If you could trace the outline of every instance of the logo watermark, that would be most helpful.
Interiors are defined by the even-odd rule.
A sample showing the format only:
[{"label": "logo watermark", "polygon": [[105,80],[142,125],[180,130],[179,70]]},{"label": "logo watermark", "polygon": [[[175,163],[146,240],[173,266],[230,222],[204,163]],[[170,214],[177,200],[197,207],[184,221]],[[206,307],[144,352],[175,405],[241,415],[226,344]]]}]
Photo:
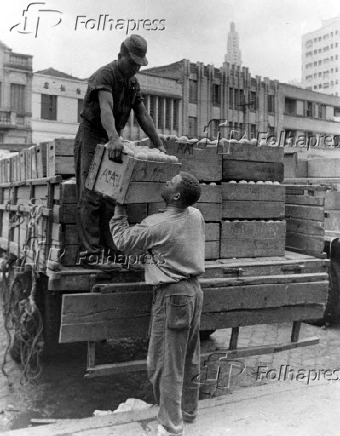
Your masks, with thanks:
[{"label": "logo watermark", "polygon": [[297,369],[294,368],[289,365],[280,365],[279,369],[270,368],[267,366],[258,366],[256,373],[256,381],[261,381],[265,379],[271,381],[298,381],[306,383],[308,385],[312,382],[324,380],[329,381],[336,381],[340,380],[340,368],[334,369],[335,370],[327,369],[305,369],[301,368]]},{"label": "logo watermark", "polygon": [[82,265],[85,261],[87,265],[94,266],[98,266],[102,265],[111,266],[118,264],[126,266],[128,269],[130,266],[143,265],[164,265],[165,261],[161,254],[129,254],[111,253],[111,251],[102,250],[98,253],[94,254],[89,253],[86,251],[79,253],[79,257],[76,263],[78,265]]}]

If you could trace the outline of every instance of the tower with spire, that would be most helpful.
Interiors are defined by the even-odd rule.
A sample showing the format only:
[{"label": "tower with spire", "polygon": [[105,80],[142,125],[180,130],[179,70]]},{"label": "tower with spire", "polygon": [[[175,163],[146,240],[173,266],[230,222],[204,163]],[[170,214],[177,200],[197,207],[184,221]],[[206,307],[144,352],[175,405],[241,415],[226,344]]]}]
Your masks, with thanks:
[{"label": "tower with spire", "polygon": [[224,62],[226,62],[230,64],[231,65],[241,66],[242,64],[241,56],[241,52],[239,48],[239,37],[238,33],[235,29],[235,23],[231,22],[230,26],[230,30],[228,34],[227,47],[227,52],[224,57]]}]

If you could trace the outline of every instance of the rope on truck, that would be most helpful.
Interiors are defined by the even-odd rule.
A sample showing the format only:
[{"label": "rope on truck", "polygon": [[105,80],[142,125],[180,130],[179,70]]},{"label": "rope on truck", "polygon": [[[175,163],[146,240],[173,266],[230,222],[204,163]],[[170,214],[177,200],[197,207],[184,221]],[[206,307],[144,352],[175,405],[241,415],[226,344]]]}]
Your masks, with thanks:
[{"label": "rope on truck", "polygon": [[[22,256],[20,252],[20,226],[23,222],[20,218],[24,218],[21,213],[19,204],[15,215],[11,216],[8,237],[8,242],[7,259],[2,264],[3,278],[2,294],[3,304],[4,324],[8,339],[7,347],[3,357],[2,368],[4,375],[8,375],[5,368],[9,351],[16,345],[19,346],[19,354],[21,363],[23,367],[20,379],[20,383],[36,382],[42,372],[41,357],[43,349],[43,323],[42,316],[37,305],[37,280],[39,276],[37,265],[38,258],[34,246],[35,241],[43,235],[38,235],[38,225],[39,221],[42,216],[43,205],[31,204],[30,217],[29,221],[26,220],[26,239]],[[17,259],[10,261],[10,230],[18,226],[18,246]],[[34,255],[34,262],[30,264],[27,263],[27,252],[30,244]],[[10,271],[12,267],[14,270],[14,275],[13,280],[10,284],[9,272],[6,276],[6,270]]]}]

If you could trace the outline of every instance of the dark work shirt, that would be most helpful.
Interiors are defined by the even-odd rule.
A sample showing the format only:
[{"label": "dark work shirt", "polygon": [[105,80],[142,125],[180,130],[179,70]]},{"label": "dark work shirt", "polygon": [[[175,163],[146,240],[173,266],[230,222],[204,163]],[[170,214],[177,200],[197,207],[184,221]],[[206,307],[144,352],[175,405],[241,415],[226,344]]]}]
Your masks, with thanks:
[{"label": "dark work shirt", "polygon": [[140,86],[136,77],[126,79],[118,69],[118,62],[114,61],[111,63],[102,67],[98,70],[89,78],[87,90],[84,99],[81,117],[88,122],[95,131],[105,137],[107,133],[101,124],[100,106],[98,96],[98,92],[102,90],[110,92],[113,98],[113,114],[115,121],[115,125],[116,129],[119,134],[123,129],[129,118],[131,110],[137,107],[143,100],[140,89]]}]

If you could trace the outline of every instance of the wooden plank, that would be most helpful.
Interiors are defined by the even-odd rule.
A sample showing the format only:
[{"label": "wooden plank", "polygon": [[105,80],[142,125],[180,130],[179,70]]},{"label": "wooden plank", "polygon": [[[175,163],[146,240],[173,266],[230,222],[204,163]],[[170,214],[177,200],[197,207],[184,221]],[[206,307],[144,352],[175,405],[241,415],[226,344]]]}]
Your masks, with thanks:
[{"label": "wooden plank", "polygon": [[317,255],[323,253],[325,244],[323,236],[308,235],[300,233],[295,233],[287,232],[286,237],[286,243],[287,247],[313,252]]},{"label": "wooden plank", "polygon": [[[131,322],[131,318],[115,317],[114,313],[121,314],[120,310],[116,312],[106,311],[106,313],[111,313],[111,318],[105,319],[98,317],[96,322],[91,318],[85,315],[86,319],[90,322],[75,323],[76,319],[76,315],[69,318],[70,324],[65,323],[66,319],[63,314],[66,313],[65,307],[69,302],[67,301],[68,295],[63,295],[62,319],[60,333],[59,342],[63,343],[79,341],[95,341],[106,339],[128,337],[146,337],[149,325],[149,315],[151,307],[152,293],[144,293],[149,296],[148,304],[145,304],[146,299],[137,306],[141,309],[141,305],[145,310],[145,314],[139,309],[139,315],[134,317],[135,322]],[[265,308],[248,310],[246,309],[223,312],[203,312],[201,319],[201,330],[209,330],[219,328],[226,328],[243,326],[248,325],[277,323],[303,320],[308,319],[314,319],[322,317],[324,310],[324,304],[311,304],[309,305],[303,305]],[[117,302],[121,310],[125,305],[119,304],[123,302],[121,297]],[[80,305],[79,301],[71,310],[77,310]],[[100,297],[108,296],[113,296],[116,294],[107,294]],[[136,296],[138,293],[131,293]]]},{"label": "wooden plank", "polygon": [[[327,219],[325,219],[325,223],[315,221],[299,219],[286,219],[286,228],[287,232],[294,233],[301,233],[311,235],[320,236],[324,236],[325,232],[326,224]],[[340,213],[339,218],[340,220]]]},{"label": "wooden plank", "polygon": [[212,223],[209,222],[205,223],[205,241],[219,241],[220,237],[220,224],[218,223]]},{"label": "wooden plank", "polygon": [[50,177],[56,175],[68,175],[70,176],[75,175],[74,161],[74,157],[72,156],[55,156],[53,160],[49,154],[48,157],[47,176]]},{"label": "wooden plank", "polygon": [[57,138],[55,139],[49,143],[50,155],[52,150],[54,154],[56,156],[74,156],[74,139],[62,138]]},{"label": "wooden plank", "polygon": [[232,180],[239,181],[243,180],[248,181],[275,181],[282,182],[284,177],[283,176],[283,163],[277,163],[273,162],[265,163],[260,162],[240,161],[235,161],[231,160],[223,159],[223,180],[226,181]]},{"label": "wooden plank", "polygon": [[37,159],[36,146],[33,146],[29,149],[31,149],[31,178],[34,179],[38,178],[37,167]]},{"label": "wooden plank", "polygon": [[252,221],[222,221],[222,227],[221,238],[224,239],[233,239],[231,238],[240,239],[247,238],[251,239],[256,238],[264,238],[262,239],[271,238],[285,238],[285,221],[274,221],[270,222]]},{"label": "wooden plank", "polygon": [[37,168],[37,178],[43,178],[47,176],[47,149],[48,143],[46,142],[42,142],[36,146],[36,150]]},{"label": "wooden plank", "polygon": [[201,189],[201,193],[200,197],[199,202],[206,203],[220,203],[222,202],[221,191],[221,185],[204,184],[200,184]]},{"label": "wooden plank", "polygon": [[303,219],[307,220],[323,222],[325,218],[324,215],[324,208],[317,206],[309,206],[299,205],[285,204],[285,213],[287,218],[292,218]]},{"label": "wooden plank", "polygon": [[221,247],[220,254],[222,258],[231,258],[254,257],[281,256],[283,256],[285,251],[285,238],[268,238],[262,239],[256,238],[252,240],[239,238],[240,239],[229,238],[231,239],[221,239]]},{"label": "wooden plank", "polygon": [[305,205],[316,206],[324,206],[325,204],[325,198],[319,197],[314,197],[306,195],[286,195],[286,203],[289,204]]},{"label": "wooden plank", "polygon": [[105,146],[100,144],[98,144],[96,148],[95,152],[90,168],[88,176],[86,181],[86,185],[87,189],[93,190],[95,185],[95,184],[101,164],[104,152],[105,152]]},{"label": "wooden plank", "polygon": [[26,180],[28,180],[32,179],[32,167],[31,158],[32,152],[31,148],[28,148],[24,150],[24,151],[26,155],[25,159],[26,171]]},{"label": "wooden plank", "polygon": [[214,182],[222,180],[222,155],[218,154],[216,147],[206,147],[200,148],[191,144],[179,144],[172,140],[165,143],[165,147],[169,154],[177,157],[182,165],[181,171],[188,172],[196,177],[199,181],[208,182]]},{"label": "wooden plank", "polygon": [[334,191],[330,191],[328,192],[327,192],[325,200],[325,208],[327,211],[330,210],[340,210],[340,192]]},{"label": "wooden plank", "polygon": [[324,177],[331,178],[336,178],[340,177],[340,158],[333,158],[332,159],[326,158],[313,158],[308,160],[308,177],[313,177],[320,178]]},{"label": "wooden plank", "polygon": [[205,244],[205,258],[206,260],[217,259],[220,257],[220,242],[218,241],[206,241]]},{"label": "wooden plank", "polygon": [[279,162],[283,162],[284,152],[284,148],[276,146],[263,146],[259,147],[252,145],[236,143],[231,143],[229,150],[230,154],[225,154],[228,150],[228,146],[226,143],[223,148],[223,159],[239,161],[270,162],[276,163]]},{"label": "wooden plank", "polygon": [[261,324],[274,324],[279,323],[323,318],[324,310],[324,305],[319,305],[298,306],[273,308],[245,311],[241,310],[225,313],[210,313],[202,314],[200,328],[203,330],[207,330],[225,328],[230,328],[234,327]]},{"label": "wooden plank", "polygon": [[254,201],[237,201],[223,200],[222,205],[222,218],[225,219],[283,219],[285,216],[285,206],[284,202],[276,202]]},{"label": "wooden plank", "polygon": [[[261,346],[241,348],[235,349],[236,350],[218,348],[218,350],[200,353],[201,367],[203,367],[206,361],[210,359],[213,354],[223,354],[223,357],[227,357],[231,359],[243,358],[252,356],[256,356],[264,354],[270,354],[285,351],[292,349],[314,345],[317,345],[321,340],[317,337],[313,337],[300,340],[295,342],[291,342]],[[91,378],[100,376],[104,376],[124,374],[139,371],[147,371],[147,360],[135,360],[128,362],[96,365],[94,368],[87,368],[86,378]]]},{"label": "wooden plank", "polygon": [[248,183],[244,184],[236,183],[227,183],[223,182],[222,185],[222,200],[235,201],[248,201],[281,202],[285,202],[285,185],[263,184],[252,184]]},{"label": "wooden plank", "polygon": [[62,223],[69,224],[76,223],[77,217],[77,205],[75,204],[64,204],[63,206],[55,205],[53,207],[53,219],[55,223]]},{"label": "wooden plank", "polygon": [[222,204],[220,203],[203,203],[199,202],[195,204],[192,206],[200,210],[205,221],[210,222],[218,222],[222,221]]}]

